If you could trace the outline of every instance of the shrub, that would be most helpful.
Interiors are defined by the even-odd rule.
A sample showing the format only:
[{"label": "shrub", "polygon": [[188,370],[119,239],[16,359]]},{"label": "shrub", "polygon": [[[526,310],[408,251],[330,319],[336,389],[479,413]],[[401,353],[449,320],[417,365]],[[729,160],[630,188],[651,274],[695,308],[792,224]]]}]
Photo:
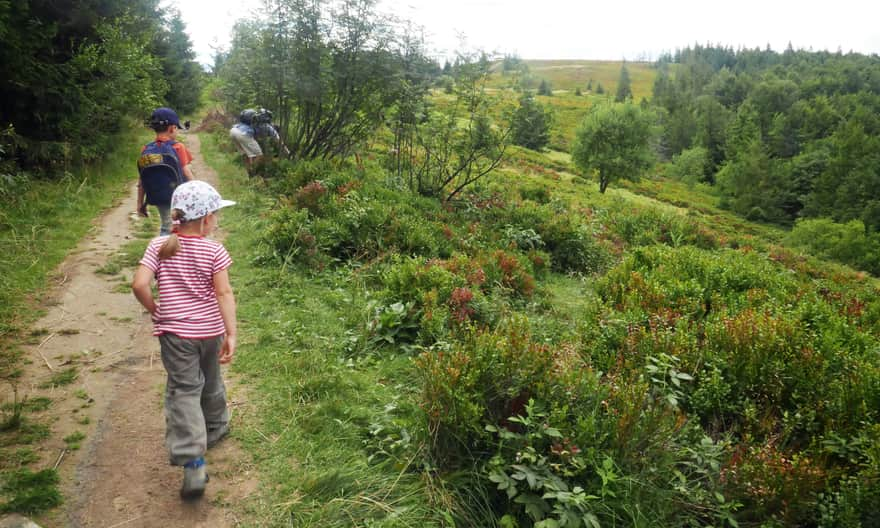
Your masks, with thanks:
[{"label": "shrub", "polygon": [[493,331],[467,330],[459,342],[425,351],[415,361],[422,383],[422,406],[426,414],[432,457],[441,467],[450,468],[465,464],[476,454],[489,448],[490,437],[484,429],[485,424],[498,424],[510,416],[522,414],[527,400],[536,394],[548,394],[553,392],[559,377],[554,375],[554,350],[546,345],[533,342],[530,337],[528,323],[524,318],[517,317],[506,321]]},{"label": "shrub", "polygon": [[540,204],[547,204],[550,200],[550,193],[548,188],[543,185],[523,185],[519,190],[520,197],[524,200],[530,200]]},{"label": "shrub", "polygon": [[295,208],[285,200],[281,200],[278,208],[271,214],[267,229],[263,232],[262,240],[270,249],[274,257],[283,263],[294,262],[300,262],[306,264],[315,264],[321,267],[326,264],[326,260],[320,252],[308,210]]},{"label": "shrub", "polygon": [[293,196],[293,201],[298,208],[307,210],[313,215],[318,215],[321,201],[326,197],[328,191],[324,184],[319,181],[313,181],[302,187],[295,192]]},{"label": "shrub", "polygon": [[875,274],[880,273],[880,236],[867,234],[863,223],[859,220],[852,220],[844,224],[839,224],[828,218],[819,218],[815,219],[799,219],[786,239],[787,244],[795,247],[799,247],[820,258],[838,261]]},{"label": "shrub", "polygon": [[565,215],[549,215],[536,227],[552,259],[552,268],[556,271],[565,273],[569,272],[589,274],[598,272],[605,268],[611,261],[610,250],[597,239],[592,227],[571,214]]},{"label": "shrub", "polygon": [[685,183],[689,186],[693,186],[697,183],[704,181],[710,163],[708,150],[703,147],[693,147],[673,156],[672,163],[668,168],[667,173],[670,177],[681,181]]},{"label": "shrub", "polygon": [[327,182],[331,176],[340,173],[341,169],[330,162],[325,160],[300,160],[295,162],[285,159],[275,159],[262,164],[262,176],[267,179],[273,192],[283,195],[291,196],[304,186],[314,181]]}]

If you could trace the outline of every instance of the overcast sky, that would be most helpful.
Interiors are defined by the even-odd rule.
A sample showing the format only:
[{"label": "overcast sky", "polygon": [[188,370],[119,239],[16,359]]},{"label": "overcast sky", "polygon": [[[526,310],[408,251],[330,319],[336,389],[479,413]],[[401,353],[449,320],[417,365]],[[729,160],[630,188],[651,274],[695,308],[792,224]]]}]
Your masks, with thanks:
[{"label": "overcast sky", "polygon": [[[576,0],[380,0],[380,8],[424,27],[433,49],[444,50],[450,54],[458,47],[458,34],[466,34],[468,47],[517,54],[524,59],[654,59],[661,52],[687,46],[696,42],[762,48],[769,44],[774,50],[782,51],[790,41],[795,48],[880,54],[880,3],[876,0],[842,0],[818,2],[814,0],[729,0],[725,2],[706,0],[631,0],[627,2]],[[181,11],[200,62],[211,64],[212,47],[227,48],[233,22],[257,12],[262,4],[260,0],[186,0],[174,3]]]}]

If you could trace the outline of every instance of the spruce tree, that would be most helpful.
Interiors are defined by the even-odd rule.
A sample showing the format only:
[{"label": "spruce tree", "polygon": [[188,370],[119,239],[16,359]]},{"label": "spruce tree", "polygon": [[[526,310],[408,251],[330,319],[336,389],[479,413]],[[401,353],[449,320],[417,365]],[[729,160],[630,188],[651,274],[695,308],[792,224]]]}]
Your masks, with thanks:
[{"label": "spruce tree", "polygon": [[534,150],[541,150],[549,141],[549,130],[551,122],[551,114],[539,103],[535,100],[531,93],[525,92],[519,101],[519,106],[513,115],[511,126],[512,143]]},{"label": "spruce tree", "polygon": [[632,98],[631,83],[628,71],[624,62],[622,65],[616,92],[615,101],[619,103]]},{"label": "spruce tree", "polygon": [[538,89],[538,95],[547,96],[552,96],[552,89],[549,82],[545,79],[542,79]]}]

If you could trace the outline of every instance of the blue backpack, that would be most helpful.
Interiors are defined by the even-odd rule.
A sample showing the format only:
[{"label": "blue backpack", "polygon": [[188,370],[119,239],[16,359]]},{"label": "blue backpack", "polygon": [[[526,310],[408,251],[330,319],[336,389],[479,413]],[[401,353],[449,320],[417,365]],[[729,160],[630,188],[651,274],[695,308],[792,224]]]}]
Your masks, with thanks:
[{"label": "blue backpack", "polygon": [[183,173],[178,156],[173,146],[177,141],[155,142],[147,143],[138,161],[138,167],[141,184],[146,196],[146,203],[152,205],[170,205],[173,192],[178,185],[184,182]]}]

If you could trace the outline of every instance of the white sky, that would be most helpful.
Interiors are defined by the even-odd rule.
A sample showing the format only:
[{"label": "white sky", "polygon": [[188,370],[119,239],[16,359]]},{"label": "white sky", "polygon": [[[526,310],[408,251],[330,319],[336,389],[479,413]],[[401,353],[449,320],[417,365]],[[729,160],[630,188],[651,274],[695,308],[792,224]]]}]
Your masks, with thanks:
[{"label": "white sky", "polygon": [[[468,47],[517,54],[524,59],[655,59],[659,53],[698,43],[705,43],[764,48],[768,43],[774,50],[782,51],[790,41],[795,48],[880,54],[880,3],[876,0],[729,0],[722,2],[707,0],[632,0],[625,2],[608,0],[380,0],[380,9],[424,26],[433,48],[451,54],[458,46],[458,33],[466,34]],[[212,46],[226,48],[233,23],[259,10],[261,0],[185,0],[174,4],[181,12],[200,62],[211,64]]]}]

